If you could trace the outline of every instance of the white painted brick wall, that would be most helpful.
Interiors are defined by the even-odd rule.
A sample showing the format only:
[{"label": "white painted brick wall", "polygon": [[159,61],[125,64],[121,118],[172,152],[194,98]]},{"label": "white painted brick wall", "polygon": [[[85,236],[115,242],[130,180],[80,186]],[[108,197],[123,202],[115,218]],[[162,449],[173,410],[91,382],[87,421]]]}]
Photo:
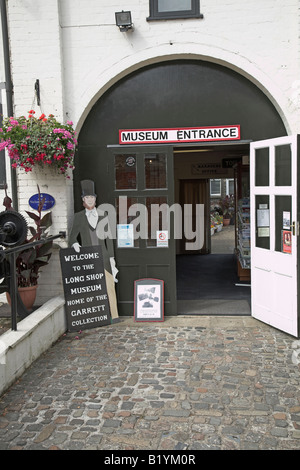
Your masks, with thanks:
[{"label": "white painted brick wall", "polygon": [[[62,120],[71,119],[79,130],[93,104],[113,83],[134,70],[154,62],[176,58],[196,58],[212,61],[232,68],[248,78],[263,90],[276,107],[290,133],[300,133],[300,81],[299,0],[222,0],[200,0],[201,10],[205,19],[195,19],[146,22],[149,12],[149,0],[128,0],[125,5],[123,1],[85,0],[9,0],[8,6],[12,72],[13,76],[15,115],[26,113],[33,105],[35,80],[39,78],[41,89],[41,111],[47,114],[52,113]],[[35,193],[37,181],[42,191],[53,194],[57,202],[53,210],[53,233],[67,228],[73,215],[72,182],[62,183],[59,177],[49,179],[49,175],[33,174],[19,176],[20,211],[28,209],[28,198]],[[41,286],[45,286],[44,293],[39,294],[41,299],[56,293],[60,288],[57,263],[54,256],[52,266],[44,270]],[[131,9],[134,26],[134,32],[121,33],[115,24],[115,12],[124,9]]]},{"label": "white painted brick wall", "polygon": [[[31,218],[27,216],[25,211],[36,212],[28,204],[30,197],[38,192],[37,185],[38,183],[41,192],[51,194],[55,200],[55,205],[51,210],[53,223],[48,232],[49,235],[55,235],[62,231],[68,232],[71,225],[73,210],[72,183],[71,180],[66,179],[61,175],[57,175],[48,169],[34,168],[32,173],[24,174],[20,169],[18,177],[19,211],[26,217],[29,226],[35,226],[34,222]],[[56,295],[60,295],[63,291],[62,286],[58,246],[63,248],[67,246],[66,240],[60,238],[54,241],[54,246],[53,253],[48,266],[42,268],[39,278],[39,287],[37,293],[36,305],[41,305],[46,301]],[[42,212],[43,215],[47,212]]]},{"label": "white painted brick wall", "polygon": [[16,113],[27,111],[33,100],[35,79],[40,78],[43,112],[52,112],[62,118],[67,116],[80,125],[91,105],[105,89],[123,75],[147,63],[174,57],[198,57],[226,64],[239,71],[256,83],[268,93],[287,122],[289,130],[295,132],[299,127],[299,118],[292,104],[299,73],[299,0],[249,0],[245,3],[238,0],[201,0],[201,10],[205,19],[195,19],[146,22],[149,12],[149,0],[131,0],[125,4],[132,13],[135,30],[131,33],[121,33],[115,24],[115,12],[124,8],[124,2],[116,1],[107,2],[96,0],[32,0],[9,0],[8,5]]},{"label": "white painted brick wall", "polygon": [[60,119],[64,118],[63,111],[63,89],[62,72],[63,64],[61,53],[60,30],[58,4],[58,0],[27,0],[23,2],[12,0],[8,2],[9,27],[11,56],[11,62],[14,90],[15,115],[26,113],[32,106],[34,98],[34,86],[36,79],[40,79],[42,102],[40,111],[46,114],[52,113]]},{"label": "white painted brick wall", "polygon": [[[64,0],[61,4],[61,18],[64,58],[66,66],[65,77],[67,84],[65,96],[68,110],[76,121],[81,123],[82,113],[107,86],[136,68],[159,59],[177,57],[197,57],[229,64],[269,92],[272,100],[286,120],[289,131],[295,132],[299,127],[299,117],[295,115],[293,107],[289,110],[293,85],[299,74],[299,1],[290,0],[286,2],[269,0],[252,0],[245,2],[234,0],[221,2],[217,0],[201,1],[201,12],[205,15],[203,20],[196,19],[148,22],[145,20],[149,15],[149,1],[130,1],[126,6],[132,13],[135,30],[131,33],[120,33],[114,22],[114,12],[124,7],[122,2],[103,3],[96,1],[85,2],[84,12],[81,0]],[[79,99],[71,105],[75,91]]]}]

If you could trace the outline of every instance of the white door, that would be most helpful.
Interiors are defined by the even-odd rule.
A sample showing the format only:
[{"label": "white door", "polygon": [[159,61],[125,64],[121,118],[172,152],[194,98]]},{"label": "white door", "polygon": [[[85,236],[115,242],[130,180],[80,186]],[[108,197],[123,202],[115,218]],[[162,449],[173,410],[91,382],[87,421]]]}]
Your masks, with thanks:
[{"label": "white door", "polygon": [[250,143],[250,173],[251,215],[251,300],[252,316],[295,337],[299,337],[298,320],[298,297],[297,244],[299,233],[297,198],[297,157],[299,136],[295,135]]}]

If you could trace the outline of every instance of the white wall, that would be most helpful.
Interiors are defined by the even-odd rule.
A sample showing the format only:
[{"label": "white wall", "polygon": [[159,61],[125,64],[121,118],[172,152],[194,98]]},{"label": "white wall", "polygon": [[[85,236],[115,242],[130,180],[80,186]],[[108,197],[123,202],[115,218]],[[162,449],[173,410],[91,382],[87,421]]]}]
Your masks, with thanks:
[{"label": "white wall", "polygon": [[[245,76],[263,90],[278,110],[286,126],[288,133],[300,133],[300,115],[299,16],[300,8],[298,0],[222,0],[200,0],[201,12],[205,18],[148,22],[149,0],[128,0],[125,5],[123,1],[85,0],[9,0],[8,8],[15,115],[24,114],[35,105],[36,112],[53,113],[60,120],[72,119],[79,131],[92,106],[107,89],[128,73],[151,63],[177,58],[202,59],[225,65]],[[41,173],[19,176],[20,211],[29,209],[28,198],[36,192],[36,182],[40,184],[41,190],[52,194],[58,202],[52,211],[54,220],[53,233],[66,229],[70,223],[73,211],[72,184],[59,177],[50,177]],[[121,33],[115,24],[115,12],[124,9],[131,9],[134,26],[133,32]],[[59,287],[54,263],[53,268],[45,270],[45,296],[51,296]],[[34,102],[34,86],[36,79],[40,79],[41,95],[41,109]],[[48,286],[54,283],[53,289]]]},{"label": "white wall", "polygon": [[[63,72],[63,61],[59,12],[59,2],[55,0],[27,0],[23,2],[9,0],[8,5],[9,33],[10,39],[12,78],[14,88],[14,110],[15,116],[23,114],[27,115],[28,111],[33,108],[38,116],[43,113],[47,115],[51,113],[60,121],[66,121],[67,117],[64,111],[63,91],[64,87]],[[50,234],[56,234],[69,228],[71,221],[73,208],[72,191],[72,181],[68,181],[61,175],[57,175],[53,172],[38,169],[27,175],[20,170],[18,177],[19,211],[25,216],[25,210],[32,211],[28,203],[30,196],[37,193],[37,183],[42,191],[50,194],[55,198],[56,204],[52,210],[53,222]],[[44,267],[40,276],[36,304],[39,305],[56,295],[62,293],[61,278],[58,256],[58,250],[54,250],[49,266]],[[41,106],[37,106],[34,87],[37,78],[40,82]],[[57,244],[64,247],[65,243],[58,240]],[[32,226],[32,221],[28,218],[28,223]]]},{"label": "white wall", "polygon": [[[4,116],[8,115],[7,114],[6,96],[5,83],[6,77],[5,77],[4,54],[3,42],[2,27],[2,23],[0,20],[0,81],[1,85],[0,92],[0,98],[2,106],[2,111]],[[10,189],[11,179],[9,163],[8,159],[6,159],[6,182],[7,182],[10,193],[11,193]],[[2,205],[1,195],[0,198],[0,212],[5,209]],[[4,191],[3,194],[4,196]]]},{"label": "white wall", "polygon": [[67,116],[80,125],[92,104],[108,87],[122,76],[137,68],[152,62],[179,57],[206,59],[229,66],[246,76],[264,90],[279,110],[291,133],[299,130],[300,119],[295,107],[300,88],[299,71],[299,15],[300,9],[298,0],[248,0],[244,2],[237,0],[201,0],[201,10],[205,18],[148,22],[149,10],[149,0],[131,0],[126,3],[126,9],[131,9],[134,26],[134,32],[121,33],[115,24],[115,12],[124,8],[124,2],[114,0],[110,2],[94,0],[33,0],[9,0],[8,5],[16,112],[22,112],[32,105],[35,78],[40,78],[42,101],[42,110],[63,117]]},{"label": "white wall", "polygon": [[220,2],[216,0],[205,0],[200,2],[204,19],[195,19],[146,22],[149,15],[149,0],[131,0],[125,7],[131,10],[134,24],[134,32],[120,33],[114,22],[114,13],[124,7],[123,2],[116,1],[108,3],[96,1],[64,0],[61,3],[61,19],[66,83],[65,92],[66,107],[76,122],[81,122],[91,105],[106,88],[128,72],[152,62],[180,57],[205,59],[229,66],[243,74],[265,91],[280,112],[290,132],[295,132],[299,127],[299,117],[295,115],[295,108],[293,102],[295,91],[299,90],[299,42],[298,38],[299,24],[299,2],[295,0],[281,1],[275,0],[250,0],[246,2],[231,0]]},{"label": "white wall", "polygon": [[16,331],[9,330],[1,335],[0,344],[0,395],[21,376],[28,367],[43,353],[55,343],[58,339],[66,330],[66,320],[64,310],[64,299],[56,297],[18,323]]}]

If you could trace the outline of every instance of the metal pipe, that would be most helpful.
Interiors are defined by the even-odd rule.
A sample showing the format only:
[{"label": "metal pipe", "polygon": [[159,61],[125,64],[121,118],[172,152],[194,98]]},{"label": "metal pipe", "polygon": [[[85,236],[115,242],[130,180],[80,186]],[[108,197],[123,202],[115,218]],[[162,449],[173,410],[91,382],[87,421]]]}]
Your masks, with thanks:
[{"label": "metal pipe", "polygon": [[[5,87],[6,91],[7,113],[8,117],[13,116],[13,86],[11,74],[10,57],[8,26],[7,15],[6,0],[0,0],[1,21],[2,29],[2,33],[3,49],[4,57],[5,79],[6,83]],[[17,179],[15,170],[11,166],[11,175],[12,195],[13,205],[14,209],[18,211]]]},{"label": "metal pipe", "polygon": [[10,256],[10,268],[11,272],[10,276],[10,288],[11,308],[11,327],[12,331],[17,331],[17,287],[16,266],[16,253],[12,252]]},{"label": "metal pipe", "polygon": [[46,238],[41,238],[41,239],[34,242],[32,242],[24,244],[11,248],[6,249],[2,251],[3,255],[7,255],[13,253],[18,253],[26,250],[39,245],[42,245],[50,241],[52,241],[58,238],[64,238],[66,237],[66,233],[65,231],[61,231],[56,235],[50,236]]}]

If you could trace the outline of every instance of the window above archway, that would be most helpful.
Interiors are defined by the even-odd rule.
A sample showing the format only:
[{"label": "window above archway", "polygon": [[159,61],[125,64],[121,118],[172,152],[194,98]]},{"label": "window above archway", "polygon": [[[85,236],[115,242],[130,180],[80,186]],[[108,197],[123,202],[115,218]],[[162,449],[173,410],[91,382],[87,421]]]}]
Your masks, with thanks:
[{"label": "window above archway", "polygon": [[171,19],[186,18],[203,18],[203,16],[200,12],[200,0],[150,0],[150,15],[147,20]]}]

